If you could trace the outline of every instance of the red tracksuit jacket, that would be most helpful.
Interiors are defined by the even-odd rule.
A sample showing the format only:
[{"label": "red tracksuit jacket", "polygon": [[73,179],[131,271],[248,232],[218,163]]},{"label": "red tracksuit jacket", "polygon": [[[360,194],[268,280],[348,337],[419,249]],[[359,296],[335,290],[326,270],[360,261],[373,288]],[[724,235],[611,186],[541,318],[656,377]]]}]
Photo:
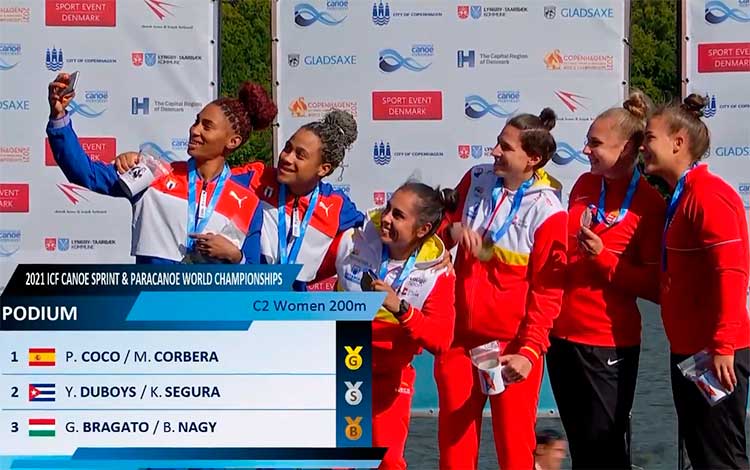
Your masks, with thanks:
[{"label": "red tracksuit jacket", "polygon": [[730,355],[736,350],[750,346],[750,321],[747,308],[748,273],[750,269],[750,251],[748,243],[748,228],[742,201],[734,189],[723,180],[709,171],[707,165],[699,165],[687,174],[684,190],[671,223],[666,232],[666,270],[662,272],[661,293],[662,317],[672,353],[679,354],[693,354],[707,347],[715,354]]},{"label": "red tracksuit jacket", "polygon": [[[521,353],[534,364],[547,349],[553,320],[559,314],[562,298],[566,258],[567,214],[547,180],[542,178],[529,188],[508,231],[495,245],[492,259],[484,262],[465,252],[463,246],[459,247],[455,265],[456,275],[456,320],[455,343],[462,346],[473,347],[496,339],[502,341],[515,341]],[[442,230],[444,240],[450,240],[449,229],[452,223],[461,222],[481,232],[491,218],[491,230],[496,230],[501,226],[509,213],[515,191],[503,190],[494,219],[491,194],[497,179],[490,164],[476,166],[469,170],[456,188],[459,194],[459,205],[455,212],[447,215]]]},{"label": "red tracksuit jacket", "polygon": [[[592,258],[578,250],[577,236],[580,230],[582,213],[590,205],[599,205],[602,177],[585,172],[576,182],[569,197],[568,244],[568,261],[565,292],[562,309],[553,327],[552,336],[587,345],[607,347],[623,347],[639,345],[641,340],[641,318],[636,302],[637,296],[658,302],[660,246],[666,207],[663,197],[641,176],[627,214],[620,222],[610,226],[594,221],[590,228],[603,240],[604,250],[596,257]],[[604,213],[611,221],[618,215],[632,177],[607,182]]]}]

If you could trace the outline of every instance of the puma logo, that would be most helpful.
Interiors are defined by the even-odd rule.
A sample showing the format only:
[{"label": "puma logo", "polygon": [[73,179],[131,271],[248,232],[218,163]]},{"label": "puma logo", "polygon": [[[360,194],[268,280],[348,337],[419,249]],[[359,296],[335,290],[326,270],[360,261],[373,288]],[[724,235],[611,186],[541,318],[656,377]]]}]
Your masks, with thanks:
[{"label": "puma logo", "polygon": [[319,202],[319,205],[326,213],[327,218],[329,215],[329,211],[333,206],[333,204],[326,205],[323,201]]},{"label": "puma logo", "polygon": [[242,208],[242,204],[244,201],[249,196],[247,196],[240,198],[233,189],[229,193],[229,195],[237,201],[239,209],[240,208]]}]

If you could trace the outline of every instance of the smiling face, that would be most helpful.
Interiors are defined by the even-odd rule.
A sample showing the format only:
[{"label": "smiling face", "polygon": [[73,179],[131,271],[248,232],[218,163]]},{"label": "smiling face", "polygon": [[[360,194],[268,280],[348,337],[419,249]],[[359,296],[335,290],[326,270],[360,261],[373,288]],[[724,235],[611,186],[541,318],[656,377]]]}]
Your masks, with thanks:
[{"label": "smiling face", "polygon": [[236,133],[222,110],[218,105],[211,103],[204,107],[197,116],[189,131],[189,140],[187,154],[199,161],[205,161],[224,156],[234,150],[242,144],[242,138]]},{"label": "smiling face", "polygon": [[635,161],[635,154],[630,147],[627,139],[623,137],[615,126],[616,122],[614,118],[608,117],[600,117],[594,121],[589,129],[587,136],[587,142],[582,152],[589,158],[592,175],[613,176],[621,168],[625,166],[630,167]]},{"label": "smiling face", "polygon": [[430,223],[424,224],[420,223],[418,196],[412,191],[400,189],[393,194],[381,216],[380,239],[383,244],[400,251],[416,244],[429,233],[432,227]]},{"label": "smiling face", "polygon": [[671,133],[667,121],[663,115],[655,116],[648,120],[643,148],[643,154],[646,173],[661,176],[666,175],[675,164],[677,149],[677,144],[676,139],[679,135]]},{"label": "smiling face", "polygon": [[497,143],[490,154],[495,158],[493,170],[496,175],[500,177],[513,177],[517,178],[532,171],[542,159],[537,155],[530,155],[522,148],[521,137],[522,131],[515,127],[510,125],[506,125],[497,139]]},{"label": "smiling face", "polygon": [[331,171],[331,165],[323,161],[322,143],[320,138],[312,131],[305,129],[299,129],[287,142],[279,157],[277,177],[278,181],[282,184],[303,186],[313,181],[317,182]]}]

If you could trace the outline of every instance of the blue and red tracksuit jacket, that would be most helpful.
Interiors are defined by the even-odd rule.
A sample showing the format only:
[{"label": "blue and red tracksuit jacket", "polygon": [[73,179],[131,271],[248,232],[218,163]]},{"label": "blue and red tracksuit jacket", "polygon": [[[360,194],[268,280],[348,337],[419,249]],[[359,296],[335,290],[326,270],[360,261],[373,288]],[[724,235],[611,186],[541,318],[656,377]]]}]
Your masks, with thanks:
[{"label": "blue and red tracksuit jacket", "polygon": [[[306,290],[307,283],[334,275],[335,271],[321,272],[322,263],[337,236],[350,228],[363,226],[365,215],[357,210],[356,206],[345,194],[328,183],[319,182],[319,197],[295,263],[303,265],[294,286],[295,290]],[[260,162],[253,162],[240,167],[233,168],[232,172],[237,181],[253,189],[259,199],[263,214],[263,226],[260,244],[261,256],[261,263],[274,264],[279,263],[278,205],[279,185],[275,168]],[[287,192],[285,204],[286,230],[291,230],[293,210],[297,210],[301,221],[310,203],[310,194],[299,197]]]},{"label": "blue and red tracksuit jacket", "polygon": [[[130,199],[133,210],[131,252],[138,264],[164,264],[179,263],[187,253],[188,211],[188,162],[174,162],[172,166],[172,172],[154,180],[146,190]],[[263,215],[258,198],[253,191],[233,177],[228,178],[216,204],[214,212],[202,232],[223,233],[241,249],[245,263],[260,263],[260,244]],[[119,176],[113,165],[93,160],[86,155],[73,129],[70,117],[67,115],[60,119],[50,121],[46,129],[51,149],[56,162],[70,182],[80,185],[98,193],[116,197],[127,197],[118,182]],[[205,189],[209,201],[213,196],[217,181],[204,181],[197,177],[196,195]]]}]

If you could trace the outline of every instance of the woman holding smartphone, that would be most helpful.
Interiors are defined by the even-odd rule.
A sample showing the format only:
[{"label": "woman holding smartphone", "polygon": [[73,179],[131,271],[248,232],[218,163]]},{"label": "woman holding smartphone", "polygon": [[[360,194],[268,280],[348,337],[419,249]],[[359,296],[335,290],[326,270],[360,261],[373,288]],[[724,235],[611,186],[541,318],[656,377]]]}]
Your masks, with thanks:
[{"label": "woman holding smartphone", "polygon": [[[357,125],[352,115],[345,111],[332,109],[321,120],[304,124],[289,138],[279,156],[278,166],[274,167],[259,161],[231,169],[234,180],[253,191],[259,200],[263,215],[263,228],[260,240],[260,262],[270,264],[301,264],[302,268],[294,285],[295,290],[306,290],[306,285],[317,278],[324,279],[329,276],[318,276],[321,265],[336,237],[350,228],[363,225],[364,216],[346,195],[321,180],[329,175],[342,163],[347,150],[357,138]],[[118,156],[115,165],[122,174],[138,162],[137,154],[131,152]],[[236,251],[232,256],[239,256]]]},{"label": "woman holding smartphone", "polygon": [[411,402],[416,373],[411,364],[412,358],[424,348],[435,355],[447,349],[452,340],[455,315],[454,299],[455,277],[448,267],[439,267],[444,263],[445,245],[435,234],[445,212],[455,208],[455,193],[451,190],[436,190],[422,183],[408,182],[397,189],[384,209],[371,211],[363,227],[351,229],[343,233],[335,250],[339,290],[351,291],[372,290],[386,293],[386,298],[373,323],[373,441],[372,446],[388,448],[380,469],[407,469],[404,450],[409,428]]},{"label": "woman holding smartphone", "polygon": [[70,76],[62,72],[47,88],[50,111],[47,133],[54,158],[68,180],[96,192],[116,197],[128,197],[133,207],[132,242],[131,252],[137,263],[151,264],[189,262],[259,262],[262,213],[258,198],[246,186],[235,181],[226,163],[226,157],[246,142],[252,130],[259,130],[269,126],[276,114],[276,108],[260,85],[247,82],[240,88],[238,98],[221,98],[206,105],[197,116],[189,131],[188,161],[172,163],[161,176],[157,176],[144,191],[132,196],[122,188],[116,167],[93,160],[86,155],[79,142],[66,109],[75,93],[67,93]]},{"label": "woman holding smartphone", "polygon": [[483,409],[489,395],[482,385],[488,383],[494,394],[500,389],[473,365],[473,351],[485,351],[499,343],[502,352],[498,359],[507,386],[502,393],[490,395],[494,441],[500,467],[504,469],[530,469],[534,467],[535,425],[539,392],[543,373],[543,356],[548,345],[548,335],[554,318],[558,315],[562,298],[566,257],[567,215],[551,186],[537,173],[553,156],[557,146],[550,132],[557,118],[552,110],[546,107],[539,116],[521,114],[510,119],[499,134],[493,152],[494,164],[478,165],[469,170],[458,185],[458,209],[447,215],[447,225],[443,232],[450,240],[449,245],[458,244],[456,260],[456,335],[451,348],[435,357],[435,373],[439,397],[439,425],[440,469],[476,470]]},{"label": "woman holding smartphone", "polygon": [[[673,191],[667,209],[661,251],[661,271],[660,294],[662,317],[671,352],[670,364],[673,396],[678,418],[678,427],[693,469],[750,468],[745,427],[750,369],[750,320],[746,306],[750,265],[750,250],[744,205],[734,188],[699,162],[710,148],[709,130],[701,119],[707,101],[701,96],[692,93],[682,104],[674,104],[658,109],[648,121],[644,146],[645,172],[661,177]],[[706,351],[710,358],[709,369],[730,396],[713,406],[706,401],[696,385],[682,375],[676,365],[700,351]]]}]

